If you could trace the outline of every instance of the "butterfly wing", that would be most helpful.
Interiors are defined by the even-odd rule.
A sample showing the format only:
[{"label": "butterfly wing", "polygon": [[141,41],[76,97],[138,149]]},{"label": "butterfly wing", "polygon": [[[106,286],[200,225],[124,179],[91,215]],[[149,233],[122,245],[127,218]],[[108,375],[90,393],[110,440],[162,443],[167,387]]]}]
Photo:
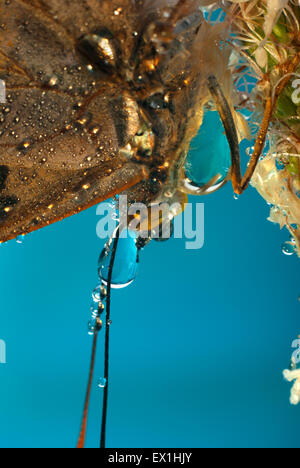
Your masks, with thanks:
[{"label": "butterfly wing", "polygon": [[[2,242],[44,226],[78,212],[134,185],[144,177],[144,168],[129,161],[119,153],[120,142],[125,144],[131,133],[137,130],[139,125],[138,114],[133,105],[126,107],[124,95],[126,90],[112,84],[104,73],[88,65],[76,50],[76,38],[100,22],[91,5],[93,2],[64,2],[64,9],[59,1],[17,0],[9,2],[0,0],[0,19],[5,22],[0,26],[0,77],[6,84],[6,104],[0,104],[0,241]],[[130,112],[130,118],[124,120],[124,112]],[[130,119],[130,131],[126,126]]]}]

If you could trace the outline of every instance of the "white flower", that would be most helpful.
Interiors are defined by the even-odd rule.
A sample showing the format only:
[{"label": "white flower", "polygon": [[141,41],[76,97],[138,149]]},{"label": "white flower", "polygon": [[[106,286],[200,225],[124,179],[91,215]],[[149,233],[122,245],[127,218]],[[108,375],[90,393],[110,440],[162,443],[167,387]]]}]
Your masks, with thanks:
[{"label": "white flower", "polygon": [[297,405],[300,401],[300,369],[295,369],[297,370],[284,370],[283,375],[286,380],[290,382],[295,381],[291,390],[290,403],[294,405]]}]

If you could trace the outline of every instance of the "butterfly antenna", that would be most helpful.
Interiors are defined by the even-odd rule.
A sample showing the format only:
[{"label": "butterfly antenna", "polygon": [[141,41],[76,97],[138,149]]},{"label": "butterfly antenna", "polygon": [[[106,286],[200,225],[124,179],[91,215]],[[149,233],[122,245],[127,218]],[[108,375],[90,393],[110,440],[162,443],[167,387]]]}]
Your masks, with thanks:
[{"label": "butterfly antenna", "polygon": [[112,251],[108,274],[107,288],[106,311],[106,320],[105,343],[104,368],[104,380],[106,384],[104,388],[101,429],[100,448],[105,448],[106,442],[106,427],[107,417],[108,397],[109,375],[109,349],[110,327],[111,294],[111,290],[112,276],[115,258],[119,239],[120,235],[120,226],[116,231],[113,243]]},{"label": "butterfly antenna", "polygon": [[81,427],[77,445],[78,449],[84,448],[86,435],[88,412],[90,397],[93,378],[95,362],[96,352],[97,345],[98,331],[95,331],[93,342],[91,360],[90,365],[90,369],[85,401],[84,407]]},{"label": "butterfly antenna", "polygon": [[[101,429],[101,448],[105,448],[106,432],[107,409],[108,397],[108,385],[109,363],[109,339],[110,317],[111,287],[113,269],[117,247],[120,234],[120,230],[117,228],[113,244],[108,276],[107,286],[106,313],[106,323],[105,346],[105,364],[104,377],[106,384],[104,389],[103,406]],[[79,437],[77,444],[77,448],[84,448],[85,444],[88,414],[89,405],[92,385],[95,365],[96,353],[97,348],[98,334],[101,328],[100,327],[95,329],[93,341],[89,375],[82,420]]]}]

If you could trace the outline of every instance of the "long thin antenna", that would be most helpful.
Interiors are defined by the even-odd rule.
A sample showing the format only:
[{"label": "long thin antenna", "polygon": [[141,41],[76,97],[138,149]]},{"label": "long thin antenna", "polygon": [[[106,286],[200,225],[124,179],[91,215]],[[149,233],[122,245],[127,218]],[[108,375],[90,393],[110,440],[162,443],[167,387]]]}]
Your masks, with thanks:
[{"label": "long thin antenna", "polygon": [[[120,229],[118,228],[113,242],[112,253],[109,267],[109,271],[107,284],[106,315],[106,324],[105,347],[105,368],[104,377],[106,381],[106,385],[104,390],[103,409],[101,431],[101,448],[105,448],[105,440],[107,412],[108,390],[109,355],[109,336],[111,289],[112,274],[120,232]],[[84,448],[86,436],[89,404],[93,379],[95,364],[97,345],[98,334],[101,328],[95,328],[92,349],[88,382],[82,419],[79,437],[77,444],[77,448]]]},{"label": "long thin antenna", "polygon": [[105,448],[106,440],[106,433],[107,411],[108,402],[109,370],[109,346],[110,318],[111,294],[111,288],[112,276],[115,258],[119,239],[120,235],[120,226],[116,231],[115,237],[113,243],[112,251],[108,274],[107,287],[106,312],[106,322],[105,345],[104,370],[104,377],[106,385],[105,384],[104,390],[103,401],[102,416],[101,431],[100,448]]},{"label": "long thin antenna", "polygon": [[84,407],[81,427],[77,445],[78,449],[84,448],[85,442],[87,425],[88,413],[89,403],[93,378],[95,362],[97,343],[98,331],[95,331],[93,340],[92,353],[91,358],[90,369],[85,401]]}]

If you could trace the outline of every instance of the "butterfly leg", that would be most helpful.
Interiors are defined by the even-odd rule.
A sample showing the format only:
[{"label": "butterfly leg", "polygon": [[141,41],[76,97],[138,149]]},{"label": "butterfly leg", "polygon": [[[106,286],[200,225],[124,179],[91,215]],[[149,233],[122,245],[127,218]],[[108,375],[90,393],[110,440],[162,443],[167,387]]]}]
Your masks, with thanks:
[{"label": "butterfly leg", "polygon": [[232,163],[231,174],[232,185],[235,193],[240,194],[248,187],[265,145],[268,130],[273,110],[272,99],[269,97],[266,104],[264,117],[258,136],[256,140],[255,147],[244,176],[241,173],[241,169],[239,143],[238,136],[233,116],[230,107],[218,82],[215,76],[211,75],[208,79],[208,86],[216,105],[224,126],[231,152],[231,159]]}]

